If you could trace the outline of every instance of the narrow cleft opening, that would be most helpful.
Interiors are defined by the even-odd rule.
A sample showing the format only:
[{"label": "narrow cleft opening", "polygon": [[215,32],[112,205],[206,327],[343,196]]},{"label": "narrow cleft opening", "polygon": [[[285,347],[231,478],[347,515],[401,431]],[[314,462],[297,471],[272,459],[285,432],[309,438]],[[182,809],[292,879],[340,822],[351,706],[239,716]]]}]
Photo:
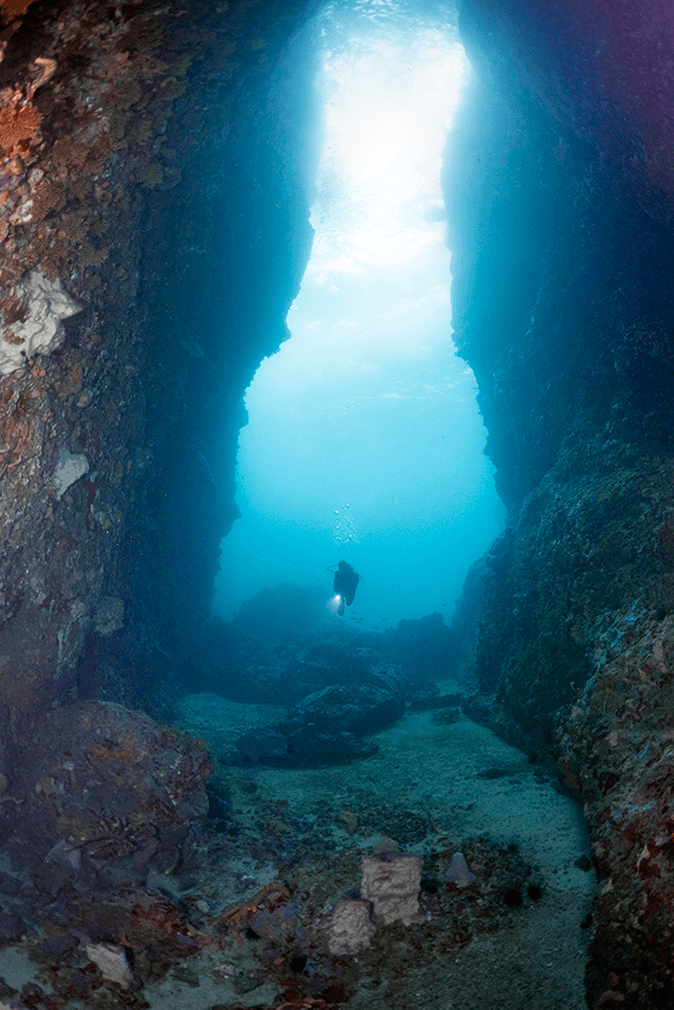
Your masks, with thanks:
[{"label": "narrow cleft opening", "polygon": [[331,586],[325,571],[343,558],[363,576],[346,621],[363,629],[381,629],[437,611],[449,622],[469,565],[482,555],[497,534],[501,508],[493,487],[492,467],[484,455],[485,432],[476,402],[476,383],[471,369],[457,355],[452,340],[450,292],[451,254],[446,245],[447,217],[441,185],[443,149],[452,142],[452,122],[471,68],[455,32],[422,17],[397,18],[339,17],[333,9],[317,20],[319,68],[315,85],[322,109],[323,142],[311,214],[314,237],[311,259],[287,319],[290,336],[278,353],[264,360],[245,396],[249,422],[240,435],[237,499],[243,516],[223,544],[222,574],[217,585],[215,610],[229,620],[248,596],[283,582]]}]

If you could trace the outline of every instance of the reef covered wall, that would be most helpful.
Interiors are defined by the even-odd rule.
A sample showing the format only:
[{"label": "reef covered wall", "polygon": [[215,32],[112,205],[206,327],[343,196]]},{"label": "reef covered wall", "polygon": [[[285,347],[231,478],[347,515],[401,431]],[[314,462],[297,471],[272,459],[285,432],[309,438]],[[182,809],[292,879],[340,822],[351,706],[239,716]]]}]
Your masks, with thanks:
[{"label": "reef covered wall", "polygon": [[499,0],[479,3],[461,0],[459,29],[473,67],[472,83],[446,159],[445,182],[453,257],[453,309],[460,352],[475,370],[499,491],[510,510],[508,526],[485,559],[488,576],[473,581],[484,598],[473,667],[478,686],[470,711],[537,757],[558,760],[562,779],[584,802],[600,881],[587,990],[590,1006],[652,1006],[673,999],[672,935],[674,835],[673,617],[674,589],[673,397],[674,119],[674,19],[662,5]]},{"label": "reef covered wall", "polygon": [[[176,684],[188,672],[193,634],[207,612],[220,541],[236,515],[233,478],[238,428],[245,422],[241,398],[258,365],[285,337],[285,314],[297,291],[311,246],[308,210],[312,156],[311,57],[290,60],[287,49],[312,12],[305,0],[241,0],[225,3],[140,0],[120,5],[80,2],[0,3],[0,310],[0,528],[0,793],[0,839],[28,833],[44,851],[64,832],[45,787],[34,792],[53,759],[44,742],[54,736],[52,710],[71,705],[72,726],[96,726],[102,740],[134,735],[134,720],[120,704],[161,715],[163,685]],[[199,800],[207,765],[199,758],[188,776]],[[101,756],[124,763],[126,750],[102,745]],[[161,733],[143,729],[161,761]]]}]

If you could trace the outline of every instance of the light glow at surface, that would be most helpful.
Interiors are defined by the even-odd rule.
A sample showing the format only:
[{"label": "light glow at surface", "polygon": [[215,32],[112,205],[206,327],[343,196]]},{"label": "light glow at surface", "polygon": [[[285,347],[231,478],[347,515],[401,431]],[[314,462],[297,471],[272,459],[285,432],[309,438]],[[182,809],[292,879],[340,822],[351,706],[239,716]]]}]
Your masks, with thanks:
[{"label": "light glow at surface", "polygon": [[444,244],[444,207],[439,185],[442,151],[469,67],[462,47],[430,28],[411,39],[375,38],[369,51],[359,55],[341,52],[326,58],[322,86],[326,102],[326,144],[319,175],[318,197],[311,216],[317,235],[305,280],[327,283],[340,273],[375,274],[388,281],[427,269],[429,256]]},{"label": "light glow at surface", "polygon": [[[498,531],[500,515],[490,465],[483,455],[485,433],[475,401],[476,386],[471,370],[456,356],[451,340],[450,255],[445,245],[445,213],[440,184],[442,153],[468,70],[463,49],[448,35],[422,24],[416,31],[375,33],[326,50],[319,87],[325,103],[325,145],[311,215],[315,236],[311,260],[287,322],[293,337],[261,365],[245,397],[250,420],[240,437],[238,503],[243,516],[225,542],[214,610],[229,619],[246,596],[281,582],[322,585],[327,567],[344,558],[363,575],[355,603],[344,619],[376,627],[438,611],[449,619],[469,564],[485,551]],[[327,603],[332,585],[325,581]]]}]

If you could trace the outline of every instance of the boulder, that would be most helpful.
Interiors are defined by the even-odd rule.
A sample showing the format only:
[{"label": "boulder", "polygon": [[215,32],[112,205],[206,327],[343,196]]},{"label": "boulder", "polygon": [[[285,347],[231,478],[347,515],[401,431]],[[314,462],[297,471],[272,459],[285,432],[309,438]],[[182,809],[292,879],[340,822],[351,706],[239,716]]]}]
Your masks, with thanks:
[{"label": "boulder", "polygon": [[405,706],[402,698],[376,686],[351,684],[329,687],[308,696],[291,711],[286,720],[274,725],[256,728],[246,733],[234,743],[244,760],[309,767],[341,762],[355,758],[368,756],[376,751],[376,747],[361,738],[391,724],[403,715]]},{"label": "boulder", "polygon": [[108,863],[129,859],[141,865],[163,848],[175,849],[186,835],[191,822],[205,816],[208,806],[204,785],[212,770],[211,760],[203,743],[116,703],[84,702],[52,710],[41,721],[32,740],[26,740],[20,780],[26,797],[23,815],[15,833],[17,853],[24,861],[39,862],[43,875],[78,876],[84,862],[99,868]]},{"label": "boulder", "polygon": [[364,736],[385,728],[393,723],[403,715],[405,706],[403,700],[380,687],[359,684],[329,686],[304,698],[292,711],[281,727],[293,732],[303,724],[313,724],[318,730],[332,734],[339,732],[351,733],[357,736]]}]

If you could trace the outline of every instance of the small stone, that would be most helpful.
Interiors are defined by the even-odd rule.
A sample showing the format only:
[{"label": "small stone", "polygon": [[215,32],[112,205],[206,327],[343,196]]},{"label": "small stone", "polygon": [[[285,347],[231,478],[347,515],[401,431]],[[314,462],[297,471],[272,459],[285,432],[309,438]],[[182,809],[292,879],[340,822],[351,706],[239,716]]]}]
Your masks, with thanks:
[{"label": "small stone", "polygon": [[81,868],[81,851],[79,847],[69,847],[65,839],[61,839],[51,848],[45,857],[45,863],[54,862],[61,866],[69,872],[78,875]]},{"label": "small stone", "polygon": [[379,856],[362,856],[363,876],[361,886],[361,898],[372,902],[374,918],[382,920],[384,925],[400,920],[406,925],[418,920],[419,910],[419,895],[423,860],[421,856],[387,852]]},{"label": "small stone", "polygon": [[376,928],[371,919],[369,902],[364,900],[348,898],[342,898],[337,902],[328,919],[327,925],[328,947],[331,954],[338,956],[358,953],[368,947]]},{"label": "small stone", "polygon": [[353,812],[346,809],[339,812],[338,819],[344,823],[349,834],[353,834],[356,830],[358,822],[358,816]]},{"label": "small stone", "polygon": [[124,602],[121,598],[110,596],[102,597],[96,608],[94,618],[95,628],[98,633],[104,636],[108,636],[121,629],[124,623]]},{"label": "small stone", "polygon": [[24,933],[22,921],[16,911],[0,911],[0,942],[3,946],[20,941]]},{"label": "small stone", "polygon": [[452,862],[446,874],[446,880],[455,884],[457,887],[462,888],[467,886],[474,882],[477,878],[470,870],[462,852],[456,852],[452,858]]},{"label": "small stone", "polygon": [[127,989],[133,982],[134,978],[128,964],[124,950],[119,946],[107,943],[86,944],[86,952],[90,960],[96,964],[104,978],[117,983]]},{"label": "small stone", "polygon": [[378,855],[390,852],[399,852],[400,847],[397,841],[388,837],[382,837],[373,848],[373,854]]}]

